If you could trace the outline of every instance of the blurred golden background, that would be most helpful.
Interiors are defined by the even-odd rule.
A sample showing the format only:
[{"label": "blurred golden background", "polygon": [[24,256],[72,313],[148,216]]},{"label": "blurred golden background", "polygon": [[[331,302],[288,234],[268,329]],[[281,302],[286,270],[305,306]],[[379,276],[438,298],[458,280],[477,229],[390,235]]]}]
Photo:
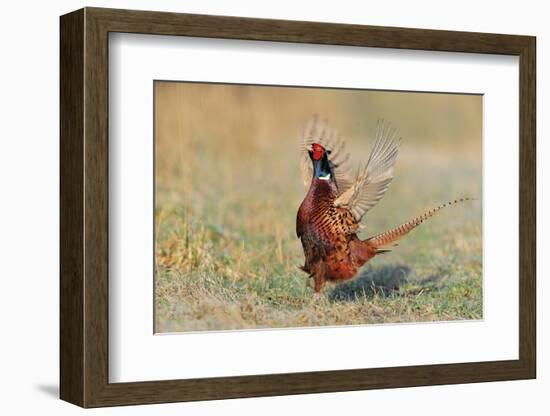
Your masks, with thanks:
[{"label": "blurred golden background", "polygon": [[[326,290],[323,300],[312,306],[306,275],[297,269],[304,262],[300,244],[295,234],[295,215],[305,193],[301,182],[298,147],[302,128],[314,113],[327,118],[330,125],[341,133],[351,151],[354,164],[365,162],[369,154],[378,119],[389,121],[403,139],[392,183],[384,198],[366,216],[363,238],[399,224],[442,202],[465,196],[481,199],[482,169],[482,96],[472,95],[166,82],[155,82],[156,315],[156,332],[214,329],[222,329],[477,318],[481,317],[481,204],[477,202],[460,205],[438,215],[403,240],[393,253],[374,259],[368,273],[383,265],[388,276],[373,275],[351,285]],[[435,297],[426,298],[419,313],[409,310],[403,295],[408,289],[422,291],[421,280],[435,276],[429,291],[450,304],[436,313]],[[401,284],[388,295],[385,281],[376,283],[384,293],[379,299],[363,287],[377,279],[394,281],[396,267],[407,266],[406,285]],[[372,317],[364,309],[378,303],[384,312]],[[446,293],[448,287],[461,288],[456,296]],[[355,302],[343,302],[338,299],[354,298]],[[396,312],[394,303],[405,309]]]}]

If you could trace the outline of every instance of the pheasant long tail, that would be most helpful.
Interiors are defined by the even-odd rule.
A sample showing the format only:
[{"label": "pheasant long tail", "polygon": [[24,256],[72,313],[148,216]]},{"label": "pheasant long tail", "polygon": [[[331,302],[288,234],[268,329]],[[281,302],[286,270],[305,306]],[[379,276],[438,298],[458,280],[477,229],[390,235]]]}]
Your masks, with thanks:
[{"label": "pheasant long tail", "polygon": [[456,200],[445,203],[427,211],[411,220],[391,229],[366,240],[372,246],[378,248],[390,245],[395,242],[442,209],[456,204],[462,202],[474,200],[474,198],[461,198]]}]

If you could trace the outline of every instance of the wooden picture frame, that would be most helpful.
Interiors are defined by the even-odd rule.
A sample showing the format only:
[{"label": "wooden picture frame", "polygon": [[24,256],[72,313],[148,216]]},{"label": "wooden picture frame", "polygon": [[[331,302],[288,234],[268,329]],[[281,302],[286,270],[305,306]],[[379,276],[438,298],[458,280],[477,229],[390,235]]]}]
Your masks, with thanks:
[{"label": "wooden picture frame", "polygon": [[[535,287],[536,243],[535,112],[536,106],[535,85],[536,41],[534,37],[523,36],[307,22],[92,8],[86,8],[62,16],[60,20],[60,46],[61,88],[60,95],[61,173],[60,318],[60,395],[62,399],[83,407],[92,407],[326,392],[525,379],[536,378],[536,291]],[[519,57],[520,77],[519,84],[520,156],[519,215],[520,245],[519,262],[519,359],[515,360],[298,373],[123,383],[109,383],[108,374],[108,116],[108,36],[110,32],[287,42],[491,54],[515,55]]]}]

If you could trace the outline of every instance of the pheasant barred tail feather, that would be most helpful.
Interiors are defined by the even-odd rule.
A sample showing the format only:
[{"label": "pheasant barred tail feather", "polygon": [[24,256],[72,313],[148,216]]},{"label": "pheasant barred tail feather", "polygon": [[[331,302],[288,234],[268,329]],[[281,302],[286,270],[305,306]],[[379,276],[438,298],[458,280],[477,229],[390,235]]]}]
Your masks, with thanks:
[{"label": "pheasant barred tail feather", "polygon": [[366,240],[372,246],[377,248],[387,246],[393,243],[402,237],[407,234],[426,220],[434,215],[443,208],[452,206],[460,202],[471,201],[475,200],[475,198],[470,198],[466,197],[445,203],[427,211],[417,217],[394,228],[377,235]]}]

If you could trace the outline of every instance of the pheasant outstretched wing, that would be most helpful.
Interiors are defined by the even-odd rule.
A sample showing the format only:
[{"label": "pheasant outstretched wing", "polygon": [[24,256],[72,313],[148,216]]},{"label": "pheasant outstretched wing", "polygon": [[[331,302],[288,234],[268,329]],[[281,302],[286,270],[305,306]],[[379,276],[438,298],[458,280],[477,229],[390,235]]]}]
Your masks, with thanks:
[{"label": "pheasant outstretched wing", "polygon": [[345,208],[349,210],[357,221],[359,222],[366,212],[372,208],[381,199],[388,188],[390,183],[393,178],[393,168],[397,158],[398,152],[399,142],[395,140],[396,134],[396,129],[391,129],[389,125],[379,121],[377,127],[375,142],[370,154],[368,161],[364,168],[360,169],[355,180],[350,187],[337,198],[334,203],[338,207]]},{"label": "pheasant outstretched wing", "polygon": [[339,195],[345,192],[353,183],[353,179],[351,173],[350,155],[345,148],[345,143],[341,138],[337,131],[328,127],[326,120],[320,120],[316,114],[304,128],[300,145],[300,150],[301,156],[300,161],[300,165],[304,186],[307,190],[311,183],[313,172],[312,164],[307,151],[310,150],[313,143],[317,143],[324,147],[329,152],[329,159],[332,166]]}]

